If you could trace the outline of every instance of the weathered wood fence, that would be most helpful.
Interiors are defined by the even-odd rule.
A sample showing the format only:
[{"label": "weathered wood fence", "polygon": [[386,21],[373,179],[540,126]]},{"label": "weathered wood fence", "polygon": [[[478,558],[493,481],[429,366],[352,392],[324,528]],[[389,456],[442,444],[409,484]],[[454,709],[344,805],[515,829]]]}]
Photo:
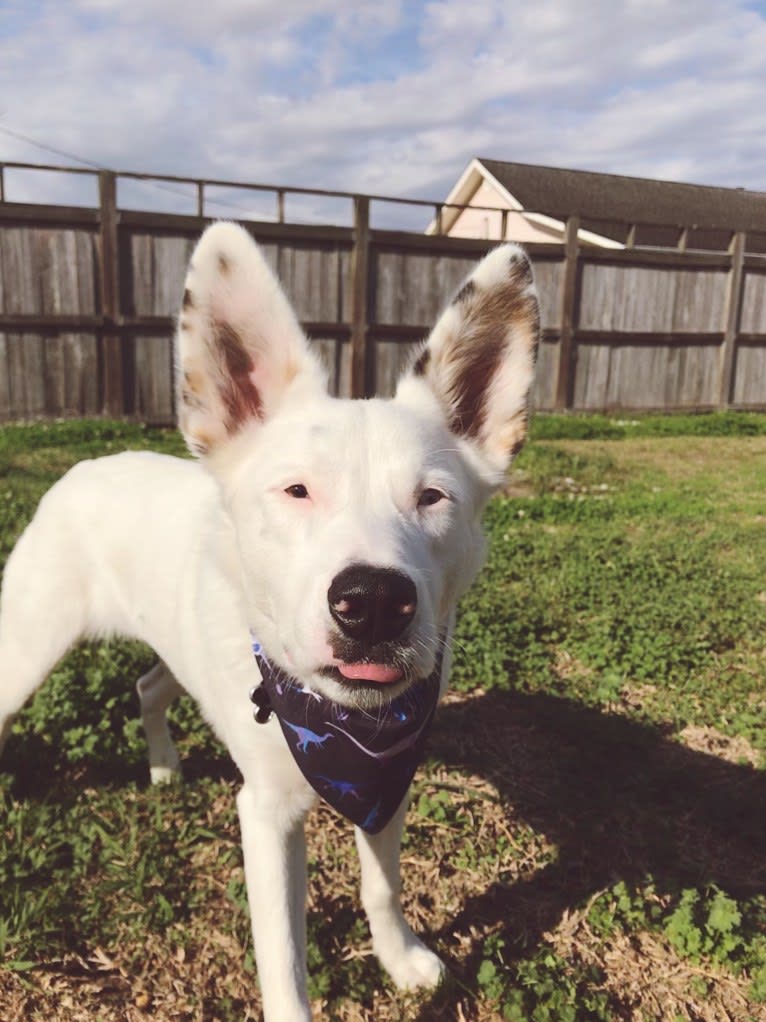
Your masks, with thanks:
[{"label": "weathered wood fence", "polygon": [[[230,183],[154,177],[195,186],[197,207],[188,215],[134,211],[118,205],[118,183],[141,175],[49,168],[37,168],[98,176],[99,201],[96,207],[48,205],[7,201],[3,169],[28,165],[0,163],[0,419],[96,415],[131,416],[157,423],[173,419],[171,335],[190,251],[206,223],[206,188]],[[629,244],[636,231],[626,229],[628,248],[608,249],[582,244],[577,215],[567,216],[564,243],[529,245],[542,301],[543,339],[533,403],[542,410],[766,408],[766,259],[762,237],[750,251],[748,235],[733,232],[727,251],[699,251],[684,247],[688,225],[678,224],[679,246],[661,251]],[[467,271],[495,242],[380,229],[371,226],[371,204],[384,201],[436,207],[436,222],[440,222],[441,205],[335,192],[236,185],[276,196],[275,219],[247,222],[280,277],[308,333],[330,364],[334,390],[342,395],[391,394],[399,372]],[[347,199],[354,208],[350,226],[322,226],[284,221],[285,196],[293,193]],[[695,225],[724,231],[725,224]]]}]

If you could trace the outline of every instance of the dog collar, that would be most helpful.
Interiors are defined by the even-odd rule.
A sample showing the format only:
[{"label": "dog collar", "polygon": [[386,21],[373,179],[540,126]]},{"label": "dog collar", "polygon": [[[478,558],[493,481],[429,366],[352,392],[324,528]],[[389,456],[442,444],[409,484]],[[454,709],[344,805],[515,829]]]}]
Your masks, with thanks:
[{"label": "dog collar", "polygon": [[389,822],[405,797],[421,758],[439,697],[442,657],[440,653],[434,671],[426,678],[415,683],[388,704],[373,711],[343,706],[305,687],[269,660],[259,642],[253,637],[252,648],[263,682],[249,691],[257,722],[264,723],[275,713],[293,757],[307,781],[328,804],[369,834],[376,834]]}]

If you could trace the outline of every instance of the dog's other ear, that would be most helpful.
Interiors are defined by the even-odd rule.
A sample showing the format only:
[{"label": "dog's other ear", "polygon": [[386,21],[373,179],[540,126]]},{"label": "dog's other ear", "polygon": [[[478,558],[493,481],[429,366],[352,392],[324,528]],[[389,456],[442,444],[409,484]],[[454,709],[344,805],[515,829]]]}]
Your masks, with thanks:
[{"label": "dog's other ear", "polygon": [[179,425],[191,452],[201,455],[212,453],[250,421],[268,419],[289,389],[317,392],[326,389],[324,374],[311,351],[288,300],[258,247],[245,229],[232,223],[220,222],[206,229],[191,256],[176,336],[176,378]]},{"label": "dog's other ear", "polygon": [[496,484],[524,443],[528,426],[528,397],[533,378],[539,335],[539,306],[530,263],[524,251],[516,245],[504,245],[490,252],[469,276],[438,322],[397,390],[397,397],[408,402],[422,400],[424,386],[436,399],[452,432],[470,442],[489,471],[490,480]]}]

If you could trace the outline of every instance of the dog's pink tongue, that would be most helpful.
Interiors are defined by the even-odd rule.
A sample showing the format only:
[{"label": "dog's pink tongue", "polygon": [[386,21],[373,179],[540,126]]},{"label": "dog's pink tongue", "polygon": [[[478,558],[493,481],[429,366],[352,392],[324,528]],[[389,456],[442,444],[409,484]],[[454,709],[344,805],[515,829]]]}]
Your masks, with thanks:
[{"label": "dog's pink tongue", "polygon": [[380,683],[393,683],[402,679],[403,673],[400,669],[382,664],[369,663],[349,664],[343,663],[338,665],[338,670],[343,676],[351,680],[362,680]]}]

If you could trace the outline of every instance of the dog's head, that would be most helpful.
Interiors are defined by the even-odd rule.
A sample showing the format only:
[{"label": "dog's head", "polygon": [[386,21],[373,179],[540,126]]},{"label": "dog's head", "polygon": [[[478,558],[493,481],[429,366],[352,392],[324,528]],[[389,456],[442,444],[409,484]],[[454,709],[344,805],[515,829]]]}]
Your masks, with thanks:
[{"label": "dog's head", "polygon": [[391,399],[346,400],[329,397],[324,374],[264,256],[243,228],[221,222],[207,229],[192,256],[176,335],[179,423],[188,445],[217,478],[236,538],[240,573],[250,624],[274,662],[307,685],[340,702],[373,705],[399,693],[409,683],[432,672],[458,598],[477,572],[483,556],[480,512],[526,438],[528,401],[539,331],[538,305],[529,263],[521,248],[505,244],[481,261],[444,313]]}]

